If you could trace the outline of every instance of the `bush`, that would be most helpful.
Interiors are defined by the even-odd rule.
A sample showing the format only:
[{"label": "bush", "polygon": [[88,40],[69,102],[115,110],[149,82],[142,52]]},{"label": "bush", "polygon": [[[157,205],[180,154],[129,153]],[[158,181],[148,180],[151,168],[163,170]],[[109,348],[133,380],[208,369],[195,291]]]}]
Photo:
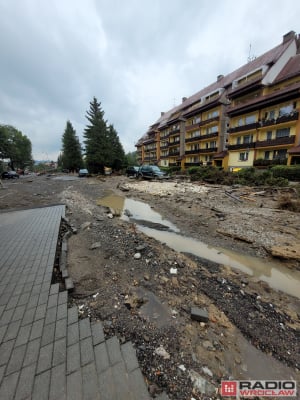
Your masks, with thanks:
[{"label": "bush", "polygon": [[271,168],[272,173],[274,177],[279,177],[287,179],[291,181],[300,181],[300,165],[290,166],[283,166],[279,165]]}]

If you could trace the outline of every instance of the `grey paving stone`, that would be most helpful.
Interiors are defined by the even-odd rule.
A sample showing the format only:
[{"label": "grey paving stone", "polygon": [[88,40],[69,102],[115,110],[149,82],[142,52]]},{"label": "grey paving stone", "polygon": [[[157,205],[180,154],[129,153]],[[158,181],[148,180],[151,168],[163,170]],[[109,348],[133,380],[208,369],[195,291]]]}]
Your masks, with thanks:
[{"label": "grey paving stone", "polygon": [[52,364],[53,347],[53,343],[51,343],[41,348],[40,349],[40,350],[37,368],[37,374],[38,374],[46,370],[51,368]]},{"label": "grey paving stone", "polygon": [[80,360],[80,347],[78,342],[72,345],[67,348],[67,374],[69,374],[80,369],[81,365]]},{"label": "grey paving stone", "polygon": [[48,297],[47,309],[48,308],[56,307],[57,306],[58,298],[58,293],[54,294]]},{"label": "grey paving stone", "polygon": [[61,364],[51,369],[51,380],[50,385],[49,400],[65,400],[66,398],[66,369],[65,364]]},{"label": "grey paving stone", "polygon": [[67,311],[68,311],[67,307],[67,303],[63,303],[59,305],[58,304],[57,311],[57,315],[56,319],[58,320],[62,319],[66,319],[67,321]]},{"label": "grey paving stone", "polygon": [[1,354],[0,361],[0,365],[4,365],[7,364],[14,346],[14,340],[10,340],[12,341],[5,342],[1,344],[0,349],[0,356]]},{"label": "grey paving stone", "polygon": [[139,368],[139,366],[136,355],[136,352],[131,342],[127,342],[121,346],[121,351],[123,358],[124,359],[127,371],[130,372],[138,368]]},{"label": "grey paving stone", "polygon": [[88,337],[80,341],[80,348],[81,364],[82,366],[89,363],[94,361],[94,352],[93,348],[92,339],[91,337]]},{"label": "grey paving stone", "polygon": [[67,345],[69,346],[77,342],[79,342],[79,324],[77,323],[75,323],[71,325],[68,325],[67,330]]},{"label": "grey paving stone", "polygon": [[[113,380],[112,369],[113,368],[108,368],[99,375],[98,378],[99,385],[101,396],[101,400],[113,400],[117,399],[115,391],[115,385]],[[126,399],[125,396],[124,399]]]},{"label": "grey paving stone", "polygon": [[21,325],[23,326],[32,323],[34,321],[35,311],[36,313],[36,308],[29,308],[31,309],[27,309],[22,320],[22,321]]},{"label": "grey paving stone", "polygon": [[21,370],[20,376],[14,400],[26,400],[27,398],[31,398],[32,391],[34,382],[35,370],[36,369],[31,366],[27,366]]},{"label": "grey paving stone", "polygon": [[48,291],[45,291],[41,292],[39,297],[38,304],[39,305],[44,304],[48,302]]},{"label": "grey paving stone", "polygon": [[80,340],[81,340],[90,336],[91,336],[91,329],[90,322],[89,318],[86,318],[79,321],[79,326]]},{"label": "grey paving stone", "polygon": [[42,319],[35,321],[32,325],[31,335],[30,336],[30,340],[32,340],[41,337],[42,335],[44,324],[44,319]]},{"label": "grey paving stone", "polygon": [[21,296],[20,296],[17,304],[19,305],[23,305],[28,303],[30,296],[30,292],[26,292],[26,293],[21,294]]},{"label": "grey paving stone", "polygon": [[52,323],[56,321],[56,314],[57,310],[56,307],[51,307],[53,308],[48,308],[46,314],[45,325]]},{"label": "grey paving stone", "polygon": [[98,374],[100,374],[105,370],[109,368],[109,360],[105,342],[102,342],[94,347],[94,351],[96,364]]},{"label": "grey paving stone", "polygon": [[31,296],[35,295],[39,295],[41,291],[41,283],[38,283],[37,280],[36,278],[35,283],[32,288],[31,295]]},{"label": "grey paving stone", "polygon": [[14,312],[14,309],[12,309],[4,311],[1,317],[0,322],[0,326],[6,325],[10,322]]},{"label": "grey paving stone", "polygon": [[4,375],[4,374],[6,366],[7,365],[4,365],[0,367],[0,386]]},{"label": "grey paving stone", "polygon": [[55,338],[55,340],[57,340],[59,339],[67,336],[67,318],[56,321]]},{"label": "grey paving stone", "polygon": [[42,338],[37,338],[37,339],[30,341],[27,346],[26,351],[25,357],[23,363],[23,367],[36,363],[38,359],[40,349],[41,339]]},{"label": "grey paving stone", "polygon": [[16,339],[16,343],[15,346],[18,346],[27,343],[29,339],[32,326],[30,323],[29,325],[23,326],[20,327],[18,335]]},{"label": "grey paving stone", "polygon": [[36,307],[38,303],[39,298],[39,294],[36,294],[32,295],[32,293],[27,304],[27,309],[29,309],[33,307]]},{"label": "grey paving stone", "polygon": [[0,327],[0,344],[1,344],[4,337],[7,329],[8,327],[8,325],[3,325],[5,326]]},{"label": "grey paving stone", "polygon": [[117,363],[122,362],[122,358],[119,341],[118,340],[116,336],[114,336],[106,341],[106,344],[109,358],[110,364],[111,365],[113,365]]},{"label": "grey paving stone", "polygon": [[145,381],[141,372],[140,369],[136,369],[130,373],[129,376],[129,381],[130,391],[132,395],[132,400],[150,400],[150,398],[146,385]]},{"label": "grey paving stone", "polygon": [[103,326],[101,321],[98,321],[98,322],[91,324],[92,335],[93,339],[93,344],[96,345],[104,341],[105,339],[104,335]]},{"label": "grey paving stone", "polygon": [[6,305],[6,310],[8,310],[12,308],[15,308],[17,306],[19,299],[20,295],[14,295],[16,296],[12,296]]},{"label": "grey paving stone", "polygon": [[23,319],[23,317],[25,313],[26,309],[26,305],[21,305],[23,306],[19,306],[15,308],[13,315],[11,319],[11,321],[16,321],[22,319]]},{"label": "grey paving stone", "polygon": [[112,372],[115,390],[116,392],[116,398],[122,398],[129,399],[132,397],[130,392],[129,381],[127,378],[126,369],[124,362],[120,362],[112,366]]},{"label": "grey paving stone", "polygon": [[65,281],[65,287],[67,291],[72,292],[74,289],[74,284],[72,278],[68,277],[70,278],[66,278]]},{"label": "grey paving stone", "polygon": [[66,338],[62,338],[54,342],[53,355],[52,366],[56,366],[62,363],[65,363],[66,361]]},{"label": "grey paving stone", "polygon": [[52,342],[54,342],[55,330],[55,322],[52,323],[48,325],[44,325],[42,337],[41,345],[44,346]]},{"label": "grey paving stone", "polygon": [[59,294],[58,301],[58,305],[63,305],[61,304],[67,303],[68,299],[68,292],[66,291],[61,292]]},{"label": "grey paving stone", "polygon": [[35,378],[33,390],[32,400],[48,400],[49,396],[49,395],[51,371],[50,369],[36,376]]},{"label": "grey paving stone", "polygon": [[4,378],[1,385],[0,390],[0,399],[3,400],[13,400],[20,372],[16,372],[13,374],[11,374]]},{"label": "grey paving stone", "polygon": [[10,374],[18,371],[21,370],[26,349],[26,345],[22,345],[13,349],[9,362],[6,369],[5,375],[9,375]]},{"label": "grey paving stone", "polygon": [[73,307],[68,309],[68,325],[74,324],[74,323],[78,322],[78,310],[77,306],[73,306]]},{"label": "grey paving stone", "polygon": [[50,288],[50,296],[54,294],[58,294],[59,292],[59,283],[55,283],[57,284],[52,284]]},{"label": "grey paving stone", "polygon": [[36,320],[40,319],[45,318],[46,314],[46,304],[47,303],[39,305],[36,309],[35,317],[35,321]]},{"label": "grey paving stone", "polygon": [[100,400],[100,396],[98,386],[98,382],[96,370],[95,363],[85,365],[81,370],[82,372],[83,400]]},{"label": "grey paving stone", "polygon": [[[7,305],[0,305],[0,320],[1,318],[1,317],[5,309],[5,306]],[[0,292],[1,294],[1,289]]]},{"label": "grey paving stone", "polygon": [[82,400],[83,396],[82,389],[82,381],[81,370],[78,370],[67,376],[67,400]]}]

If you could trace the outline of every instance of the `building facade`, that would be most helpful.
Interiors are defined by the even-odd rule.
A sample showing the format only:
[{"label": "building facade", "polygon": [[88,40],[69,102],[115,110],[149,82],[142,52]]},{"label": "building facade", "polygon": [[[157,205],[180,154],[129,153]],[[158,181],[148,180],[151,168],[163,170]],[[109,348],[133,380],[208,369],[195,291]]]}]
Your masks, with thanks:
[{"label": "building facade", "polygon": [[265,166],[276,163],[291,164],[300,164],[300,122],[299,118],[300,102],[300,38],[292,31],[283,36],[282,43],[226,76],[219,75],[214,83],[196,93],[188,98],[184,97],[181,104],[166,112],[162,113],[160,117],[136,144],[138,164],[155,164],[161,166],[177,166],[183,169],[193,166],[204,165],[213,165],[231,170],[253,166]]}]

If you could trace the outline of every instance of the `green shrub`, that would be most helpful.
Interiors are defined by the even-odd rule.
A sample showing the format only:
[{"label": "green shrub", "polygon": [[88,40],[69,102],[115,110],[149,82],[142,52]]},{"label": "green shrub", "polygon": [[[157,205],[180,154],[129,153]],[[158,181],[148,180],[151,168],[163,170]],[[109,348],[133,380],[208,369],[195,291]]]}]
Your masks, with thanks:
[{"label": "green shrub", "polygon": [[285,166],[279,165],[271,168],[272,173],[274,177],[279,177],[287,179],[291,181],[300,181],[300,165],[290,166]]}]

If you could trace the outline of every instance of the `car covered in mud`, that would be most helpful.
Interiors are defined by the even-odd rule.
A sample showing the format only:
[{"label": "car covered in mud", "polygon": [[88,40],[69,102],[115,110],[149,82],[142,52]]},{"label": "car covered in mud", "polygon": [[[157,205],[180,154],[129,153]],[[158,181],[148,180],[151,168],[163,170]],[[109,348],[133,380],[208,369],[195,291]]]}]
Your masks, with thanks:
[{"label": "car covered in mud", "polygon": [[127,177],[136,177],[138,176],[139,168],[138,166],[130,166],[126,169],[126,173]]},{"label": "car covered in mud", "polygon": [[161,170],[158,166],[152,165],[144,165],[139,168],[138,175],[137,177],[140,179],[158,179],[160,180],[165,179],[169,179],[169,175],[165,172]]}]

